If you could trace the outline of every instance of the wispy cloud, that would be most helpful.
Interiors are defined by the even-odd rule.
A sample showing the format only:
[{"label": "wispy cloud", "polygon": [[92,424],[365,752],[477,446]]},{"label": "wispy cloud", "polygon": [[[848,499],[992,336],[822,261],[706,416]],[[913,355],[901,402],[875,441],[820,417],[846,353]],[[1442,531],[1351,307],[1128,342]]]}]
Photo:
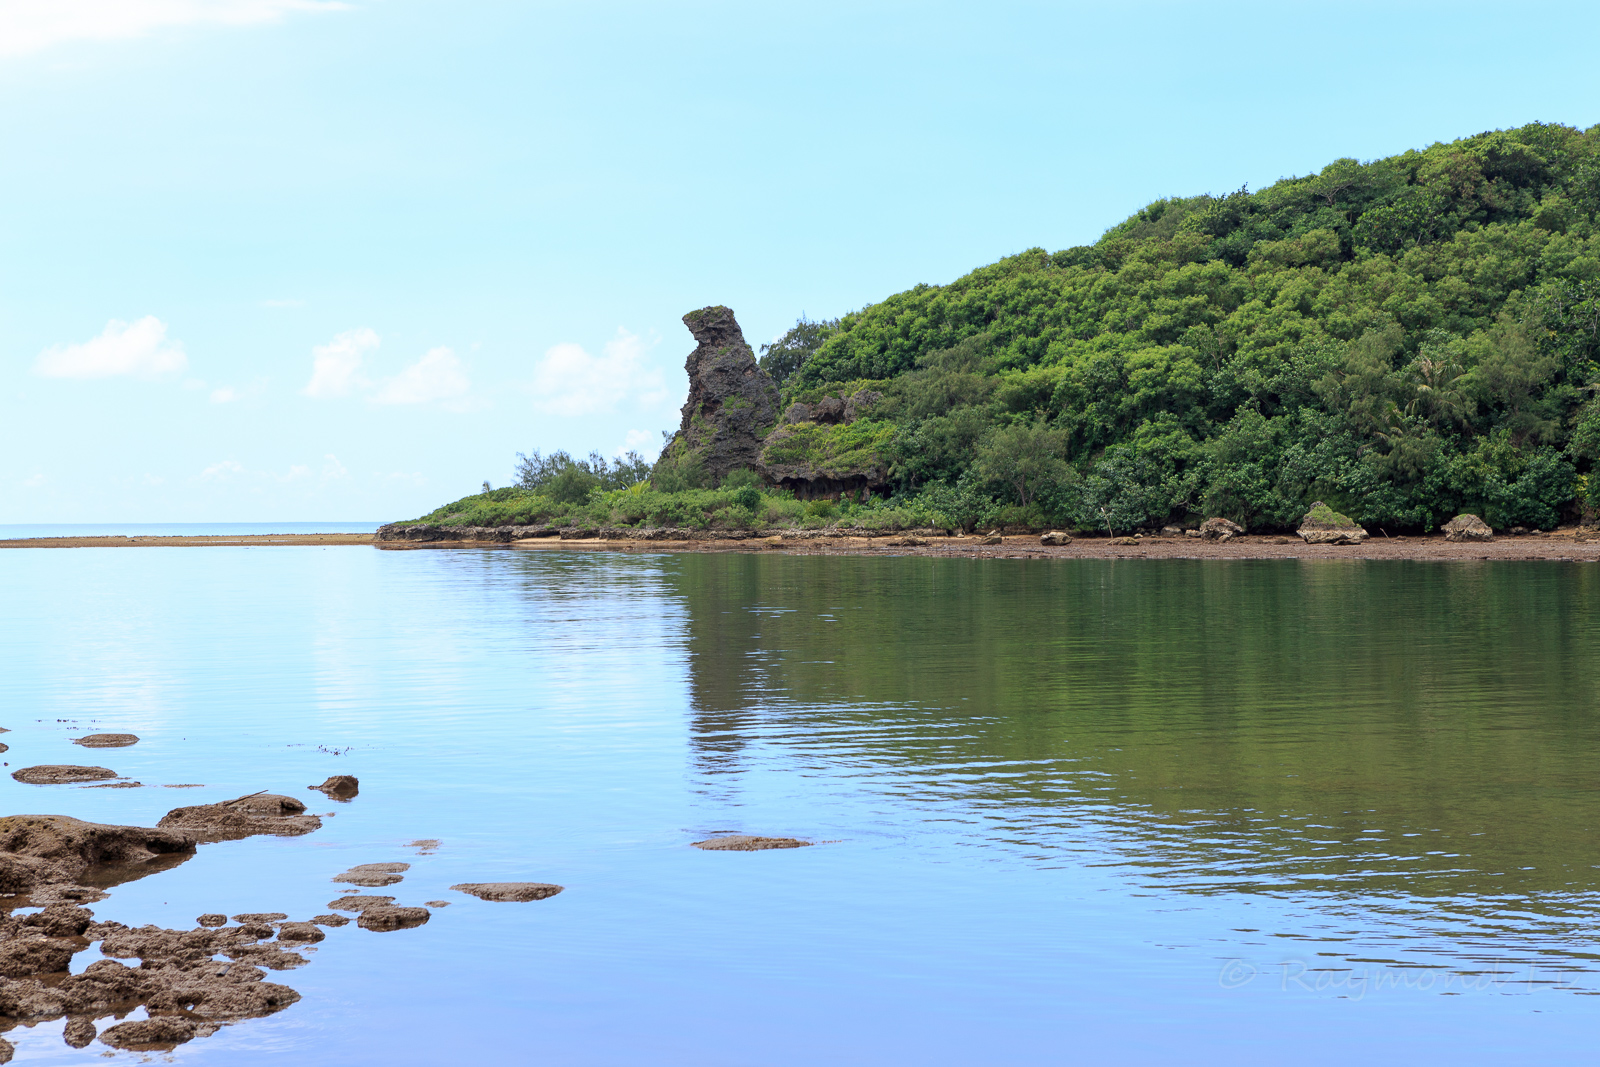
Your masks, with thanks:
[{"label": "wispy cloud", "polygon": [[314,398],[325,399],[364,394],[371,403],[383,405],[415,405],[440,402],[449,410],[460,411],[468,409],[467,396],[471,386],[461,361],[450,347],[435,347],[394,376],[375,382],[367,374],[367,356],[381,346],[381,340],[375,331],[364,327],[340,333],[328,344],[314,347],[312,376],[303,393]]},{"label": "wispy cloud", "polygon": [[659,433],[638,429],[630,429],[625,436],[623,444],[615,450],[614,455],[621,455],[630,451],[637,451],[648,458],[658,454],[662,446],[662,439]]},{"label": "wispy cloud", "polygon": [[79,344],[57,345],[40,353],[35,364],[35,373],[43,377],[87,379],[126,375],[151,378],[183,371],[189,365],[182,343],[166,339],[167,326],[154,316],[147,316],[132,323],[115,320],[110,321],[100,335]]},{"label": "wispy cloud", "polygon": [[340,333],[329,344],[313,347],[313,374],[303,391],[306,396],[322,399],[346,396],[369,383],[363,373],[363,362],[366,354],[379,346],[380,340],[376,332],[369,328],[362,327]]},{"label": "wispy cloud", "polygon": [[387,405],[416,404],[457,399],[464,396],[470,390],[470,383],[462,369],[461,362],[449,347],[437,347],[430,350],[416,363],[406,368],[398,375],[384,382],[373,398],[374,403]]},{"label": "wispy cloud", "polygon": [[338,0],[0,0],[0,57],[24,55],[61,43],[77,40],[110,40],[136,38],[162,28],[196,25],[240,26],[276,22],[289,13],[343,11],[351,6]]},{"label": "wispy cloud", "polygon": [[194,478],[196,482],[212,484],[233,482],[252,483],[281,483],[312,482],[324,486],[349,479],[349,471],[334,454],[325,454],[319,471],[309,464],[292,464],[283,473],[267,470],[250,470],[238,461],[230,459],[217,462],[206,467]]},{"label": "wispy cloud", "polygon": [[564,343],[549,348],[535,366],[532,386],[535,409],[548,414],[572,416],[609,412],[625,401],[648,407],[659,405],[667,395],[661,370],[647,365],[645,357],[651,344],[619,327],[616,337],[605,345],[601,356],[593,356],[578,344]]}]

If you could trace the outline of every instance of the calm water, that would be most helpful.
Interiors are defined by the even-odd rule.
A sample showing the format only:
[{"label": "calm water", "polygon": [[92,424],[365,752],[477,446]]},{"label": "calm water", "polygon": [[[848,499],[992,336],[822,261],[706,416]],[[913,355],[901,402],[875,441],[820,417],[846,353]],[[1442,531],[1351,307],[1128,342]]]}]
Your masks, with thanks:
[{"label": "calm water", "polygon": [[[0,552],[0,704],[10,764],[98,762],[146,783],[204,782],[205,790],[33,788],[0,776],[6,810],[150,824],[172,807],[271,788],[339,811],[313,836],[213,844],[176,869],[116,888],[98,917],[187,928],[202,911],[320,913],[340,891],[328,879],[356,862],[412,861],[398,901],[456,900],[415,931],[332,930],[305,967],[274,977],[303,993],[300,1004],[178,1048],[177,1062],[672,1064],[1274,1062],[1573,1060],[1593,1048],[1600,883],[1600,568],[1581,564],[986,560],[210,548]],[[74,1053],[56,1022],[9,1031],[21,1062],[97,1062],[104,1045]],[[455,881],[553,880],[567,892],[533,904],[486,904],[447,890]],[[717,830],[799,835],[827,844],[752,854],[699,852],[687,844]],[[141,745],[87,754],[67,740],[84,728],[138,732]],[[303,787],[340,771],[361,777],[361,796],[336,806]],[[430,857],[404,847],[418,837],[444,841]]]}]

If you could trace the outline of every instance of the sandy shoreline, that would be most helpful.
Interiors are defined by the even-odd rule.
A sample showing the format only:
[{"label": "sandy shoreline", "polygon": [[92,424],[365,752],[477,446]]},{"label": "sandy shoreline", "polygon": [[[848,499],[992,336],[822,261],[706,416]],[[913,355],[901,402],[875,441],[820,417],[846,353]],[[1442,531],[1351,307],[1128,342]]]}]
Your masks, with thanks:
[{"label": "sandy shoreline", "polygon": [[1450,543],[1441,536],[1376,538],[1355,546],[1307,545],[1298,538],[1279,536],[1242,536],[1220,543],[1181,537],[1144,537],[1132,545],[1111,543],[1110,538],[1081,538],[1063,546],[1043,547],[1037,535],[1005,536],[999,545],[985,545],[980,537],[918,537],[926,544],[906,545],[904,536],[772,537],[731,540],[530,539],[503,543],[479,542],[374,542],[375,546],[387,550],[465,547],[555,551],[615,551],[635,553],[689,552],[772,552],[787,554],[931,556],[971,558],[1106,559],[1389,559],[1432,560],[1600,560],[1600,539],[1579,538],[1569,531],[1500,538],[1488,543]]},{"label": "sandy shoreline", "polygon": [[371,533],[319,533],[313,534],[184,535],[156,536],[122,536],[52,537],[0,540],[0,548],[157,547],[245,546],[278,545],[369,545],[374,541]]},{"label": "sandy shoreline", "polygon": [[905,544],[905,535],[863,536],[773,536],[738,539],[670,540],[605,538],[577,539],[544,538],[502,542],[470,541],[375,541],[371,533],[257,535],[68,537],[2,540],[0,548],[270,546],[369,546],[387,550],[452,549],[500,549],[647,553],[766,552],[814,555],[901,555],[974,558],[1105,559],[1400,559],[1423,560],[1600,560],[1600,541],[1567,529],[1545,534],[1500,537],[1489,543],[1450,543],[1440,535],[1388,538],[1380,536],[1354,546],[1306,545],[1297,538],[1281,536],[1240,536],[1223,543],[1172,537],[1143,537],[1134,544],[1112,544],[1108,538],[1079,538],[1064,546],[1042,546],[1037,535],[1007,535],[999,545],[984,545],[980,537],[928,537],[925,544]]}]

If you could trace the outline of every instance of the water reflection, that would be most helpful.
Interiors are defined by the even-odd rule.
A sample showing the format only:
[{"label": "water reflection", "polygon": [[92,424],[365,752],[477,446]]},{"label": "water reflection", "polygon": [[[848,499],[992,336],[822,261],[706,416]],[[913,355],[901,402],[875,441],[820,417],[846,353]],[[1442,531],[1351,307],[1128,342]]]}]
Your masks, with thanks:
[{"label": "water reflection", "polygon": [[1459,968],[1536,953],[1580,973],[1596,958],[1588,931],[1600,910],[1600,793],[1594,664],[1600,662],[1599,569],[1579,564],[1431,564],[1374,562],[1024,561],[740,556],[677,556],[666,569],[687,610],[694,773],[713,796],[737,795],[739,775],[777,768],[817,775],[921,813],[928,833],[960,832],[1038,864],[1112,863],[1135,885],[1199,894],[1264,894],[1313,907],[1303,930],[1283,932],[1353,960],[1441,958]]}]

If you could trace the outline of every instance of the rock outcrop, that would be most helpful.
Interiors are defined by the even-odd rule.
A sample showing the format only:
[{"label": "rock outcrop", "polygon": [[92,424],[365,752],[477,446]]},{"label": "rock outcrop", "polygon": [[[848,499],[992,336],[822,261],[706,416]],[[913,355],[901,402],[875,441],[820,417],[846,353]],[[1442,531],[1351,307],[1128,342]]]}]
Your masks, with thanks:
[{"label": "rock outcrop", "polygon": [[1214,517],[1204,521],[1199,528],[1199,536],[1204,539],[1225,542],[1244,533],[1243,527],[1229,520],[1219,517]]},{"label": "rock outcrop", "polygon": [[1488,542],[1494,539],[1493,529],[1477,515],[1464,513],[1454,517],[1441,528],[1448,542]]},{"label": "rock outcrop", "polygon": [[1297,533],[1306,544],[1348,545],[1361,543],[1370,535],[1350,518],[1335,511],[1322,502],[1317,500],[1302,519]]},{"label": "rock outcrop", "polygon": [[864,421],[882,393],[862,389],[850,395],[825,396],[814,403],[793,403],[784,414],[784,421],[766,437],[761,455],[761,471],[768,481],[792,492],[800,499],[842,498],[847,497],[865,500],[868,495],[886,487],[889,468],[883,452],[895,431],[888,423]]},{"label": "rock outcrop", "polygon": [[679,433],[663,452],[663,459],[691,454],[712,479],[719,481],[734,470],[759,468],[763,432],[778,422],[778,390],[770,378],[759,366],[730,308],[714,305],[683,315],[683,321],[698,343],[685,362],[689,380],[689,395],[683,407]]}]

